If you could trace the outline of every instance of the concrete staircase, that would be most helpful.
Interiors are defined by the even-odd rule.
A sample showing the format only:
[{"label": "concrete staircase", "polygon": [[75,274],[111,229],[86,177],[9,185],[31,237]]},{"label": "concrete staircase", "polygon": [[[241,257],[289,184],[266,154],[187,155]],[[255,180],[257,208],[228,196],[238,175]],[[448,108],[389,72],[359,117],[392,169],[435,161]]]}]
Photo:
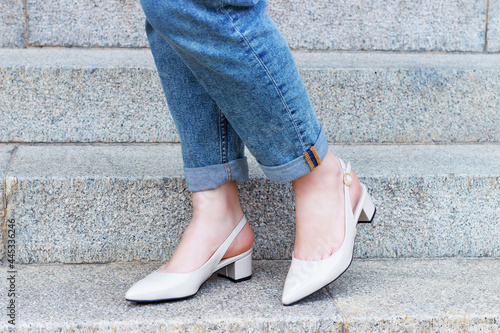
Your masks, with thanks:
[{"label": "concrete staircase", "polygon": [[[256,234],[254,279],[237,285],[213,275],[196,296],[183,301],[144,305],[130,303],[123,299],[126,289],[170,257],[190,217],[190,195],[184,183],[178,137],[164,98],[143,29],[144,17],[138,1],[61,1],[9,0],[0,4],[0,127],[1,223],[0,246],[3,313],[0,331],[37,332],[303,331],[370,332],[499,332],[500,324],[500,0],[391,1],[269,0],[268,9],[289,43],[331,145],[331,150],[352,164],[377,204],[377,216],[373,223],[359,225],[353,265],[338,281],[294,306],[284,307],[279,301],[291,254],[294,234],[293,193],[290,185],[268,182],[251,157],[251,181],[240,185],[243,208]],[[8,323],[10,310],[14,301],[15,326]],[[14,287],[16,296],[7,292]]]}]

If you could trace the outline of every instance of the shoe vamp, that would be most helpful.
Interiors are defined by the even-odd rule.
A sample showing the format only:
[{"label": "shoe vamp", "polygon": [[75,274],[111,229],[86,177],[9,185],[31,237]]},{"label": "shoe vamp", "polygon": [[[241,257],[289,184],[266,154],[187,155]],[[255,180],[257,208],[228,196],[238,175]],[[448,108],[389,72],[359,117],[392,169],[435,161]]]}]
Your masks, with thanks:
[{"label": "shoe vamp", "polygon": [[318,284],[325,284],[330,282],[342,273],[350,263],[352,254],[347,247],[341,247],[338,251],[331,256],[322,260],[317,261],[297,260],[292,260],[289,276],[287,276],[287,287],[291,289],[300,288],[307,288],[308,284],[312,288],[316,288]]},{"label": "shoe vamp", "polygon": [[196,292],[204,279],[190,274],[182,274],[160,273],[154,272],[157,274],[153,274],[148,278],[137,282],[137,287],[141,289],[145,293],[167,292],[171,293],[171,297],[183,296],[184,294],[189,293],[188,294]]}]

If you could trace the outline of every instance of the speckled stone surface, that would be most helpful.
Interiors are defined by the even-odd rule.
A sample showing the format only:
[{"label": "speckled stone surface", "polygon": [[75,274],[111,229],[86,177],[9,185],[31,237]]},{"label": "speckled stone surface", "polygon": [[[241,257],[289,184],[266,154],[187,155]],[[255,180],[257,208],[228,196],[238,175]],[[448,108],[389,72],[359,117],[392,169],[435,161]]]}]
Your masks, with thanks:
[{"label": "speckled stone surface", "polygon": [[[486,1],[476,0],[466,2],[425,0],[418,3],[397,0],[383,1],[373,1],[359,0],[354,1],[306,0],[274,0],[268,2],[268,11],[292,49],[376,50],[453,51],[482,51],[485,39]],[[142,47],[147,45],[144,29],[144,16],[138,0],[128,1],[104,1],[100,0],[75,2],[67,1],[41,1],[27,0],[29,44],[34,45],[57,46],[129,46]]]},{"label": "speckled stone surface", "polygon": [[203,285],[196,295],[188,299],[180,301],[146,304],[140,304],[125,300],[124,295],[131,285],[161,265],[161,263],[147,264],[65,265],[31,265],[20,267],[19,293],[19,332],[28,332],[40,330],[46,332],[65,332],[77,330],[81,332],[113,331],[120,332],[204,332],[208,331],[225,332],[342,332],[342,319],[326,290],[322,290],[306,301],[294,307],[286,307],[281,304],[282,289],[289,262],[277,262],[254,262],[252,279],[236,284],[215,275]]},{"label": "speckled stone surface", "polygon": [[335,53],[329,54],[313,53],[309,54],[297,53],[296,58],[317,114],[324,127],[329,142],[472,142],[485,141],[500,142],[500,93],[500,55],[462,55],[362,53]]},{"label": "speckled stone surface", "polygon": [[500,259],[496,259],[485,259],[407,260],[355,260],[343,276],[328,287],[333,300],[345,319],[344,328],[349,332],[500,332]]},{"label": "speckled stone surface", "polygon": [[6,218],[5,220],[6,215],[5,208],[6,208],[5,195],[6,182],[5,173],[14,150],[15,146],[13,145],[7,145],[3,144],[5,145],[0,145],[0,177],[1,181],[0,190],[0,247],[0,264],[5,263],[6,249],[6,235],[7,237]]},{"label": "speckled stone surface", "polygon": [[0,4],[0,47],[23,47],[25,44],[24,28],[25,28],[24,0],[3,0]]},{"label": "speckled stone surface", "polygon": [[292,49],[372,50],[438,51],[469,51],[482,52],[484,44],[486,11],[486,2],[481,0],[467,1],[438,1],[428,0],[416,2],[396,0],[383,1],[349,0],[332,1],[328,0],[270,0],[269,5],[269,13],[277,23]]},{"label": "speckled stone surface", "polygon": [[[17,186],[9,196],[8,217],[17,220],[17,263],[65,262],[70,263],[125,261],[165,261],[173,252],[191,216],[190,195],[183,180],[180,147],[176,145],[82,145],[73,146],[19,146],[6,176],[17,180]],[[354,169],[366,185],[378,209],[373,224],[359,224],[355,250],[356,258],[405,257],[500,256],[500,181],[498,166],[500,162],[500,145],[374,145],[330,146],[331,150],[346,161],[351,161]],[[294,236],[294,217],[293,192],[290,184],[275,183],[265,179],[250,156],[251,180],[240,185],[240,195],[244,211],[256,233],[255,259],[291,259]]]},{"label": "speckled stone surface", "polygon": [[487,49],[488,52],[500,52],[500,0],[489,0],[488,28]]},{"label": "speckled stone surface", "polygon": [[294,305],[286,307],[281,304],[282,288],[289,265],[289,261],[253,261],[253,279],[239,284],[214,276],[204,284],[195,296],[181,301],[146,304],[138,304],[124,300],[124,293],[132,284],[160,266],[161,262],[148,264],[128,263],[69,265],[21,265],[19,271],[18,332],[68,332],[72,331],[87,332],[115,331],[120,332],[199,332],[204,331],[227,332],[272,332],[421,332],[425,331],[446,332],[497,332],[499,328],[500,310],[500,259],[387,259],[383,260],[354,260],[350,268],[334,283]]},{"label": "speckled stone surface", "polygon": [[58,1],[50,0],[46,1],[26,0],[28,17],[27,25],[28,43],[32,46],[98,46],[143,47],[148,45],[144,26],[145,18],[139,0],[126,1],[114,0],[94,0],[74,1],[68,0]]},{"label": "speckled stone surface", "polygon": [[[295,57],[318,115],[323,124],[329,141],[343,143],[376,142],[500,142],[500,94],[500,54],[431,54],[360,52],[306,53],[296,52]],[[113,50],[31,49],[27,50],[0,50],[0,100],[5,101],[0,106],[4,121],[0,125],[0,141],[7,142],[177,142],[179,138],[168,110],[151,54],[149,50]]]},{"label": "speckled stone surface", "polygon": [[[19,180],[19,189],[13,195],[13,211],[11,215],[18,219],[17,250],[19,262],[49,262],[53,260],[67,262],[104,262],[117,259],[125,261],[134,260],[151,261],[173,253],[171,248],[164,246],[179,239],[190,216],[190,195],[182,178],[182,162],[179,149],[168,145],[140,146],[104,146],[55,147],[51,146],[20,147],[8,175]],[[150,237],[158,233],[159,237]]]},{"label": "speckled stone surface", "polygon": [[47,50],[41,49],[22,52],[15,50],[0,50],[0,61],[3,65],[0,69],[0,99],[4,100],[4,106],[0,105],[5,116],[0,129],[1,140],[11,142],[121,142],[162,142],[178,141],[178,136],[171,116],[168,110],[159,79],[149,50],[136,51],[124,50]]}]

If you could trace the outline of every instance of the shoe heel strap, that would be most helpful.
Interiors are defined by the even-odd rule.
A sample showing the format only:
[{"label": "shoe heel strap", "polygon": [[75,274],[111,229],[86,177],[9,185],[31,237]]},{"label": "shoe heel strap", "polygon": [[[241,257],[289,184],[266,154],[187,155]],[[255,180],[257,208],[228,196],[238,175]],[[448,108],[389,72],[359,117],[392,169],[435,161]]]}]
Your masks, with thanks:
[{"label": "shoe heel strap", "polygon": [[243,216],[243,217],[235,228],[232,232],[227,238],[224,242],[217,250],[214,254],[212,258],[218,258],[215,260],[220,261],[226,252],[229,247],[232,243],[236,237],[243,228],[247,222],[246,216]]},{"label": "shoe heel strap", "polygon": [[352,182],[352,178],[350,173],[351,171],[351,165],[349,161],[347,164],[347,166],[344,161],[338,157],[337,157],[340,162],[343,173],[343,181],[345,185],[345,186],[349,187],[350,186]]},{"label": "shoe heel strap", "polygon": [[343,160],[337,157],[339,159],[342,169],[343,173],[344,193],[344,200],[345,204],[344,206],[346,217],[346,219],[348,215],[352,215],[352,209],[350,197],[350,193],[349,189],[352,182],[352,178],[350,173],[351,171],[351,165],[349,161],[346,166],[345,162]]}]

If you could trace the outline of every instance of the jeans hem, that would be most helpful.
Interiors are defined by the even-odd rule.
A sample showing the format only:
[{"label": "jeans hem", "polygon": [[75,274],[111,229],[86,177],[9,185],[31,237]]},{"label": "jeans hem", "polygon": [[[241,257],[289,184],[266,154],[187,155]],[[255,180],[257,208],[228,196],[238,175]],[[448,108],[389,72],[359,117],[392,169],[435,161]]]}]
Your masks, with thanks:
[{"label": "jeans hem", "polygon": [[317,139],[313,146],[307,150],[304,154],[285,164],[277,166],[265,166],[258,162],[259,165],[268,179],[278,182],[287,182],[292,181],[305,175],[311,171],[317,166],[320,165],[325,156],[328,151],[328,143],[322,127]]},{"label": "jeans hem", "polygon": [[249,178],[249,172],[247,158],[243,157],[226,163],[206,166],[205,167],[191,168],[184,168],[185,179],[188,186],[188,190],[192,192],[206,190],[216,188],[225,183],[234,180],[238,182],[246,182]]}]

